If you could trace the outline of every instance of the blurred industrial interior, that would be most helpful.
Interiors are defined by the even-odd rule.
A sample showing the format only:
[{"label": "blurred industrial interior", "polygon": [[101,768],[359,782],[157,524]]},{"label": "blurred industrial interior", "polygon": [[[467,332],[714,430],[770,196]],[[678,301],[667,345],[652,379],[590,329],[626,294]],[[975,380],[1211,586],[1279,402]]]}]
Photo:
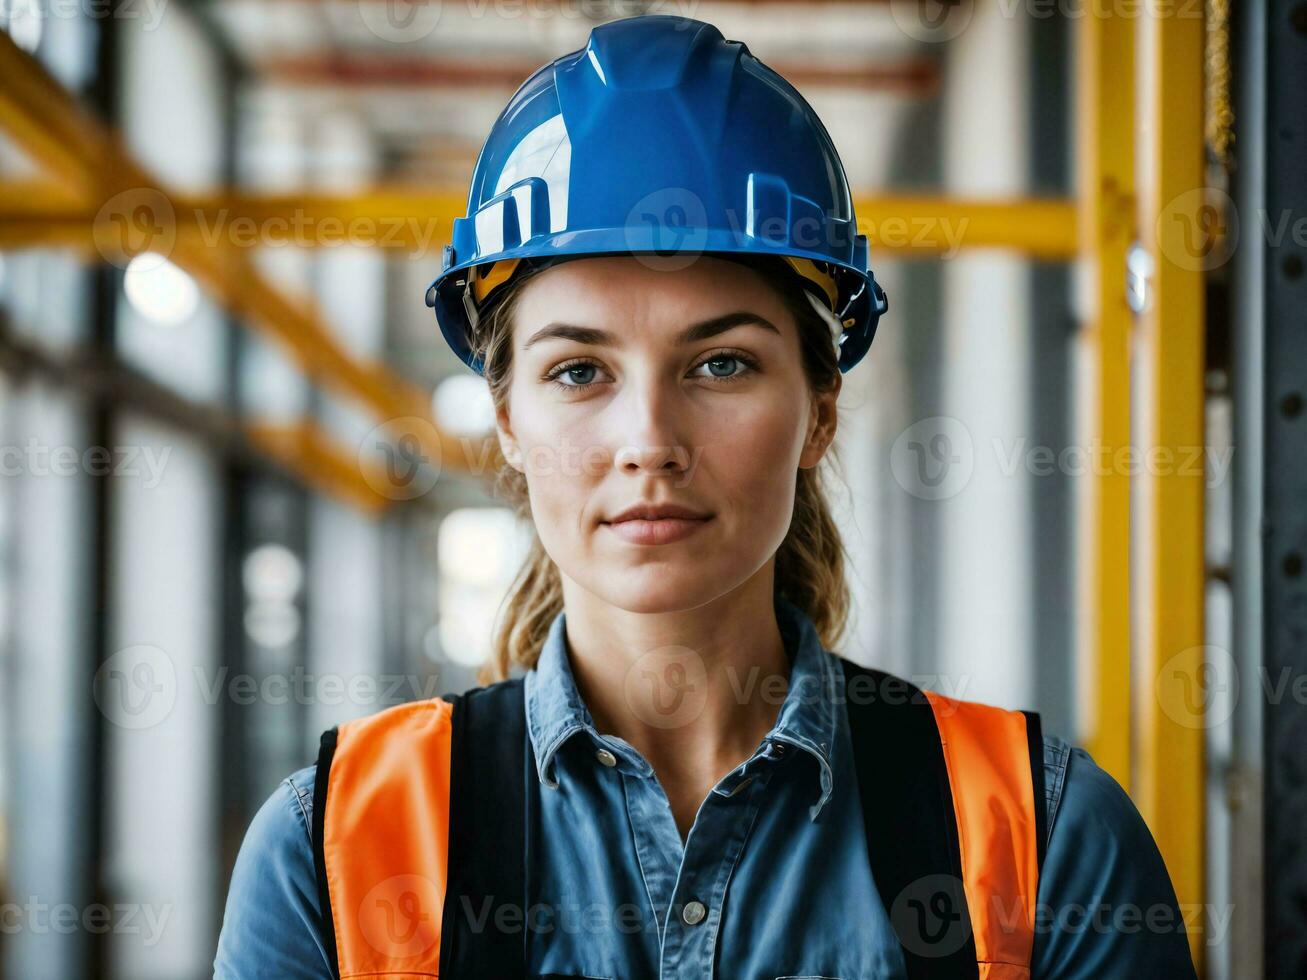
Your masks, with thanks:
[{"label": "blurred industrial interior", "polygon": [[423,300],[485,134],[514,89],[538,66],[582,46],[595,23],[645,12],[680,13],[713,23],[793,81],[826,122],[855,189],[857,216],[892,304],[866,362],[844,379],[839,447],[856,610],[841,654],[920,681],[967,679],[961,697],[1042,711],[1046,727],[1083,746],[1130,791],[1164,852],[1203,978],[1307,977],[1307,579],[1307,458],[1303,404],[1307,372],[1307,6],[1297,1],[1058,0],[714,0],[674,7],[643,2],[310,0],[7,0],[0,12],[0,978],[187,980],[209,976],[231,865],[253,812],[284,776],[314,760],[321,730],[396,702],[466,689],[487,654],[492,624],[530,539],[484,479],[492,417],[484,384],[448,351]]}]

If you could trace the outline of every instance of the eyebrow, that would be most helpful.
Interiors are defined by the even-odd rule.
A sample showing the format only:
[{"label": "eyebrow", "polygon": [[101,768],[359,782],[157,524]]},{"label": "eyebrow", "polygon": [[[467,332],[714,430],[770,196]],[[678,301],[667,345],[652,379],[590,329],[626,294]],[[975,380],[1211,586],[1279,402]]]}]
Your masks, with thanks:
[{"label": "eyebrow", "polygon": [[[753,325],[780,335],[782,331],[761,315],[749,311],[739,310],[693,324],[681,331],[673,341],[678,345],[689,344],[707,339],[742,325]],[[557,322],[552,322],[531,335],[524,345],[524,349],[546,339],[557,338],[595,346],[618,343],[618,335],[606,330]]]}]

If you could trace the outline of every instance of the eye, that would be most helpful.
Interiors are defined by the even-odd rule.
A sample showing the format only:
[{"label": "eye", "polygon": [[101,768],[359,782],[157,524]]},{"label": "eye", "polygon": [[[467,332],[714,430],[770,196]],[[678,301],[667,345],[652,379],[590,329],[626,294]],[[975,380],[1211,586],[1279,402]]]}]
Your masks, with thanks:
[{"label": "eye", "polygon": [[698,364],[695,368],[708,367],[709,375],[700,375],[718,381],[728,382],[738,380],[757,369],[757,362],[751,357],[740,352],[717,352]]},{"label": "eye", "polygon": [[592,361],[577,359],[559,365],[545,375],[543,380],[559,388],[568,389],[583,389],[593,384],[593,373],[600,368]]}]

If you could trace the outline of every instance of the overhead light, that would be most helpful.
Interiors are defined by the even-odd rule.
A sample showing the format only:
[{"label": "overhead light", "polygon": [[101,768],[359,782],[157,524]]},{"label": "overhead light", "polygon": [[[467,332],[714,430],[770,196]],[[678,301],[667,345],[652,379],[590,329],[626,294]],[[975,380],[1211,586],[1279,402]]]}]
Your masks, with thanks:
[{"label": "overhead light", "polygon": [[448,581],[481,589],[502,589],[511,578],[522,555],[520,539],[521,533],[515,514],[509,508],[497,507],[463,507],[450,512],[441,520],[437,546],[437,559],[440,573]]},{"label": "overhead light", "polygon": [[434,417],[441,428],[453,434],[471,436],[486,434],[494,428],[495,418],[494,405],[487,383],[483,378],[469,374],[457,374],[444,379],[438,383],[433,393],[432,408]]},{"label": "overhead light", "polygon": [[133,308],[149,320],[164,325],[177,325],[184,322],[194,314],[199,302],[199,290],[192,278],[161,255],[147,252],[133,257],[126,268],[124,276],[124,291]]},{"label": "overhead light", "polygon": [[490,652],[493,627],[513,579],[530,549],[530,535],[511,509],[500,507],[470,507],[453,510],[441,520],[437,545],[439,619],[436,637],[428,637],[428,653],[434,649],[448,661],[473,667],[485,662]]},{"label": "overhead light", "polygon": [[256,547],[244,559],[242,570],[242,580],[247,595],[254,601],[289,601],[299,593],[303,582],[303,567],[301,561],[290,549],[281,544],[269,543]]}]

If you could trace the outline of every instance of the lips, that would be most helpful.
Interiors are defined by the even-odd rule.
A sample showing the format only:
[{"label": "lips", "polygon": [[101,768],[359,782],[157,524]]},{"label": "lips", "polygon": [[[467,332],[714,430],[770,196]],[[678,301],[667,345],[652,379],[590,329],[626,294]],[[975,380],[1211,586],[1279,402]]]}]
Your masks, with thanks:
[{"label": "lips", "polygon": [[630,543],[646,545],[659,545],[681,540],[697,532],[712,519],[712,515],[703,513],[680,505],[663,504],[659,505],[637,505],[622,512],[609,521],[604,522],[603,526]]},{"label": "lips", "polygon": [[666,503],[664,504],[638,504],[625,510],[608,520],[607,523],[618,523],[633,520],[653,521],[666,519],[707,520],[711,515],[680,505]]},{"label": "lips", "polygon": [[665,518],[656,520],[645,520],[635,519],[602,525],[630,543],[642,545],[664,545],[683,539],[695,533],[710,522],[710,518],[696,519]]}]

